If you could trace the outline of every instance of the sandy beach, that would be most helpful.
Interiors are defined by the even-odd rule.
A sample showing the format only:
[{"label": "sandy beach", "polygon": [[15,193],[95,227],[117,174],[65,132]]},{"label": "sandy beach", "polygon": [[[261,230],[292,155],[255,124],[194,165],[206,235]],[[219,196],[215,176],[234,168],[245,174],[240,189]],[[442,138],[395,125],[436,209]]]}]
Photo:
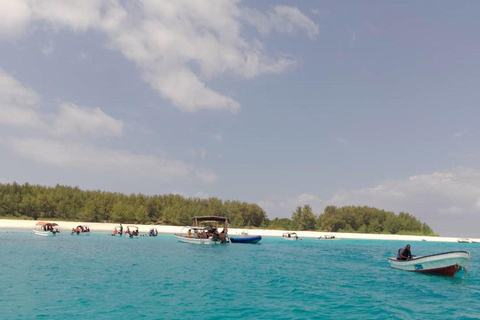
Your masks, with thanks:
[{"label": "sandy beach", "polygon": [[[266,237],[281,237],[284,232],[296,232],[300,238],[316,238],[328,236],[335,236],[336,239],[380,240],[420,241],[451,242],[458,242],[459,238],[453,237],[440,237],[422,236],[400,235],[374,234],[346,233],[325,232],[315,231],[299,231],[277,230],[254,229],[242,228],[229,228],[229,236],[235,236],[245,232],[251,235],[260,235]],[[68,233],[75,227],[79,225],[88,225],[92,232],[111,233],[115,227],[119,225],[118,223],[97,223],[79,222],[53,221],[59,224],[61,231]],[[23,229],[32,230],[38,221],[30,220],[20,220],[0,219],[0,229]],[[181,232],[184,226],[147,225],[137,225],[141,233],[148,233],[151,228],[156,228],[160,234],[172,234]],[[474,239],[470,238],[471,241],[479,242],[480,239]],[[130,224],[124,224],[125,228]]]}]

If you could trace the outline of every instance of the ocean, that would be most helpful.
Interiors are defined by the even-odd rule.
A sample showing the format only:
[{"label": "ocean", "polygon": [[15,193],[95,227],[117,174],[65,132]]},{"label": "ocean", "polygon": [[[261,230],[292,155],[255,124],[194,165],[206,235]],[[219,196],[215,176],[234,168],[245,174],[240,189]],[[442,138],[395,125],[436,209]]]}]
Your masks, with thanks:
[{"label": "ocean", "polygon": [[0,319],[269,319],[480,319],[480,244],[428,242],[411,242],[413,255],[424,255],[463,249],[472,253],[467,276],[462,272],[453,278],[412,273],[390,268],[387,258],[396,255],[398,248],[407,245],[403,241],[303,239],[296,241],[264,237],[259,244],[196,245],[179,242],[173,235],[163,234],[153,238],[143,237],[132,239],[109,236],[105,233],[93,233],[89,236],[78,236],[63,232],[55,237],[41,237],[24,230],[0,230],[1,281],[0,300]]}]

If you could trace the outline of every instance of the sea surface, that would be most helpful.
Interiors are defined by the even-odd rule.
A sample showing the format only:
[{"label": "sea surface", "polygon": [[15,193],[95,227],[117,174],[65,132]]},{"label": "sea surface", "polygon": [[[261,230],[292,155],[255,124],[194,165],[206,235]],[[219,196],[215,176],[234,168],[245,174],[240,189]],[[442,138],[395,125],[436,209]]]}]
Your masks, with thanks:
[{"label": "sea surface", "polygon": [[133,239],[109,236],[105,233],[93,233],[89,236],[79,236],[62,233],[55,237],[39,237],[27,231],[0,230],[0,319],[235,319],[480,319],[480,244],[421,242],[411,242],[413,255],[424,255],[457,250],[471,251],[470,268],[467,275],[462,272],[455,277],[445,277],[411,273],[390,268],[387,258],[396,255],[398,248],[407,245],[402,241],[304,239],[300,241],[289,241],[279,238],[263,238],[259,244],[198,245],[178,242],[173,235],[160,235],[154,238],[144,237]]}]

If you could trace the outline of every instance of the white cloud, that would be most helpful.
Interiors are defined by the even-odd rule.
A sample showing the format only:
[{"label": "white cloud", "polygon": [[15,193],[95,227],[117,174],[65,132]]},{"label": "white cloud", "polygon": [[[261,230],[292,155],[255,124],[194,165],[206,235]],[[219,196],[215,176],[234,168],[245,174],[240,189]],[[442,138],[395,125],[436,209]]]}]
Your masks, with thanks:
[{"label": "white cloud", "polygon": [[2,0],[0,3],[0,40],[2,37],[9,38],[14,38],[20,35],[24,32],[30,21],[32,11],[26,1],[18,0]]},{"label": "white cloud", "polygon": [[270,217],[290,217],[295,207],[309,204],[315,214],[321,214],[326,205],[345,206],[368,206],[395,212],[408,212],[429,225],[436,231],[447,233],[452,219],[462,219],[462,215],[477,216],[476,221],[480,223],[480,171],[469,168],[457,168],[444,172],[436,172],[428,174],[415,175],[402,180],[388,181],[373,187],[351,190],[339,191],[327,199],[321,199],[315,195],[303,194],[292,197],[273,197],[269,199],[263,199],[257,203],[267,205],[265,209]]},{"label": "white cloud", "polygon": [[40,100],[40,96],[33,90],[22,85],[10,75],[0,69],[0,124],[3,124],[17,127],[28,128],[36,128],[43,127],[43,124],[37,111],[34,109]]},{"label": "white cloud", "polygon": [[264,13],[254,9],[244,8],[245,13],[244,18],[251,24],[258,29],[259,32],[263,34],[267,34],[274,30],[280,33],[289,34],[294,34],[300,30],[306,32],[311,39],[315,38],[319,32],[319,26],[304,14],[297,8],[285,6],[275,6],[268,12]]},{"label": "white cloud", "polygon": [[[238,1],[164,0],[165,1],[145,0],[126,2],[111,0],[92,0],[74,1],[50,0],[22,1],[4,1],[0,5],[0,22],[5,37],[14,37],[25,31],[28,24],[34,22],[43,23],[53,30],[71,30],[75,32],[83,32],[89,29],[106,33],[109,47],[120,52],[140,69],[145,80],[163,96],[169,99],[176,107],[185,112],[195,112],[199,110],[225,110],[236,113],[240,108],[240,103],[230,96],[218,92],[207,85],[207,81],[213,77],[230,74],[248,78],[267,73],[279,73],[296,64],[294,59],[285,57],[271,58],[261,42],[253,37],[246,39],[242,34],[244,23],[254,24],[262,33],[276,32],[293,35],[298,32],[303,32],[313,39],[318,33],[318,26],[297,8],[285,6],[276,6],[266,13],[241,7]],[[47,46],[44,51],[48,54],[50,50]]]},{"label": "white cloud", "polygon": [[459,132],[455,133],[453,137],[459,139],[457,138],[461,138],[467,134],[468,130],[469,129],[464,129],[466,130],[463,130]]},{"label": "white cloud", "polygon": [[218,177],[215,173],[203,168],[198,168],[195,173],[197,178],[201,180],[204,184],[212,184],[218,181]]},{"label": "white cloud", "polygon": [[198,178],[202,182],[206,184],[216,181],[216,175],[206,169],[201,168],[197,168],[179,161],[172,161],[153,156],[145,155],[139,155],[124,151],[98,148],[94,146],[80,143],[64,142],[54,140],[30,138],[26,139],[12,138],[7,141],[8,146],[23,157],[45,164],[58,167],[79,169],[92,172],[111,172],[121,176],[135,178],[150,178],[163,181],[170,181],[181,178],[186,179]]},{"label": "white cloud", "polygon": [[123,127],[123,122],[110,117],[97,107],[95,109],[78,106],[72,103],[62,103],[60,106],[60,110],[53,125],[53,132],[57,135],[73,135],[77,136],[85,134],[96,136],[104,136],[117,137],[121,135]]}]

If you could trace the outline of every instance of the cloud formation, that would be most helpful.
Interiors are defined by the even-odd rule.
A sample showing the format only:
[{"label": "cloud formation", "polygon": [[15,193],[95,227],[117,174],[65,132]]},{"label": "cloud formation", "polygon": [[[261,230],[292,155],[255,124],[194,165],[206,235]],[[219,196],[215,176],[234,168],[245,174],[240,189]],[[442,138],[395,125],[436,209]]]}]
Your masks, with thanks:
[{"label": "cloud formation", "polygon": [[257,10],[242,7],[239,1],[168,0],[164,1],[144,0],[129,2],[110,0],[65,1],[59,0],[8,0],[0,3],[0,38],[12,39],[26,32],[31,24],[39,24],[53,31],[68,30],[78,33],[90,30],[106,34],[109,48],[119,51],[139,68],[145,81],[163,96],[167,98],[179,109],[185,112],[196,112],[200,110],[224,110],[236,112],[240,109],[240,104],[235,98],[218,92],[207,85],[209,79],[229,74],[241,77],[248,78],[267,73],[279,73],[294,65],[296,61],[283,55],[277,58],[271,57],[259,39],[247,39],[242,34],[242,28],[248,25],[254,26],[260,34],[265,35],[274,31],[284,34],[293,35],[299,32],[305,33],[314,40],[320,27],[297,8],[285,6],[277,6],[264,13]]},{"label": "cloud formation", "polygon": [[[108,115],[98,108],[91,108],[80,106],[67,102],[60,103],[58,107],[58,113],[52,114],[43,113],[38,107],[41,96],[33,90],[24,86],[10,75],[0,69],[0,125],[15,127],[22,129],[22,136],[13,134],[0,140],[0,143],[25,158],[55,167],[78,169],[88,171],[94,171],[111,172],[121,176],[138,177],[147,177],[163,181],[170,181],[175,178],[188,179],[196,179],[205,184],[215,183],[218,179],[216,174],[205,168],[200,168],[178,161],[174,161],[155,156],[136,154],[127,151],[101,148],[87,142],[91,138],[98,142],[103,138],[121,137],[123,133],[123,122]],[[206,150],[202,150],[201,155],[206,156]]]},{"label": "cloud formation", "polygon": [[292,213],[297,206],[310,205],[315,214],[321,214],[326,205],[345,206],[368,206],[395,212],[408,212],[429,225],[437,232],[448,233],[448,227],[453,219],[461,219],[468,215],[476,223],[480,223],[480,171],[469,168],[456,168],[448,171],[410,176],[403,180],[389,181],[372,187],[353,190],[346,190],[338,192],[326,199],[322,199],[317,196],[309,194],[303,194],[293,197],[287,197],[283,199],[274,198],[261,200],[257,203],[264,208],[271,217],[277,216],[290,218]]}]

